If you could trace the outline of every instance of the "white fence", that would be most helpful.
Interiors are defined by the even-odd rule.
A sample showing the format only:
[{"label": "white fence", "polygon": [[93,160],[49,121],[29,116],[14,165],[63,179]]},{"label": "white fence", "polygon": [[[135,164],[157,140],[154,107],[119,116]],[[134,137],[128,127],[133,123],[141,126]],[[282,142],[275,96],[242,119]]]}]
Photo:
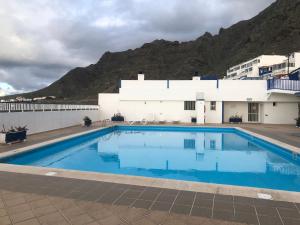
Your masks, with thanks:
[{"label": "white fence", "polygon": [[100,121],[100,109],[98,105],[78,105],[56,104],[41,104],[19,103],[0,103],[0,131],[3,125],[7,130],[11,127],[20,126],[27,126],[29,134],[37,133],[46,131],[68,127],[81,124],[84,116],[88,116],[92,121]]},{"label": "white fence", "polygon": [[99,106],[97,105],[82,105],[62,104],[41,104],[23,103],[0,103],[0,112],[18,112],[37,111],[61,111],[80,110],[99,110]]}]

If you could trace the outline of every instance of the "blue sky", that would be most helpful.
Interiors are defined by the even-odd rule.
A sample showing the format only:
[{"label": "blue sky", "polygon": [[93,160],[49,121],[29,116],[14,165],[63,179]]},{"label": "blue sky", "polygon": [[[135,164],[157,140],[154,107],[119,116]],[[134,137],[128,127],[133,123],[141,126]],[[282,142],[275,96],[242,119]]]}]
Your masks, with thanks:
[{"label": "blue sky", "polygon": [[207,31],[216,34],[221,27],[227,27],[241,20],[249,19],[271,4],[275,0],[159,0],[155,1],[151,0],[27,0],[0,0],[0,95],[31,91],[45,87],[62,76],[69,70],[78,66],[86,66],[96,62],[105,51],[120,51],[141,46],[144,42],[150,42],[156,39],[160,39],[184,41],[195,39]]}]

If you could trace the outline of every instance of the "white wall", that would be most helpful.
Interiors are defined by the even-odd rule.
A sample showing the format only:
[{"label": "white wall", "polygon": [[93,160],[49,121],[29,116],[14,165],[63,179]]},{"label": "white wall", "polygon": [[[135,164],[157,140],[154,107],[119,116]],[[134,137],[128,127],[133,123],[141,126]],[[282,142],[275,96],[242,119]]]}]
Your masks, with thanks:
[{"label": "white wall", "polygon": [[205,114],[205,123],[222,123],[222,103],[221,101],[217,101],[216,104],[216,110],[211,110],[210,107],[210,101],[206,101],[208,102],[205,102],[206,113]]},{"label": "white wall", "polygon": [[267,124],[295,124],[295,120],[298,116],[298,105],[299,104],[295,103],[276,102],[276,106],[273,106],[273,103],[264,103],[263,110],[263,122]]},{"label": "white wall", "polygon": [[120,95],[118,94],[114,94],[102,93],[98,95],[98,104],[100,107],[100,119],[102,120],[111,119],[112,116],[117,113],[122,113],[120,110],[120,106],[119,99]]},{"label": "white wall", "polygon": [[79,110],[77,111],[56,111],[34,112],[20,112],[0,113],[0,126],[4,125],[6,129],[17,126],[27,126],[29,134],[37,133],[67,127],[77,125],[82,123],[83,117],[88,116],[93,121],[100,121],[100,110]]}]

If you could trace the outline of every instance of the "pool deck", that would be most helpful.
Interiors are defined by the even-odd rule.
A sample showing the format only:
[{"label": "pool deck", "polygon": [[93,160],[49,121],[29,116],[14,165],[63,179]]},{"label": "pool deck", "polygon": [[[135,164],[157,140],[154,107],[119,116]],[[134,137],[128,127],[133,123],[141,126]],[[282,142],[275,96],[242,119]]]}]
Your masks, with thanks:
[{"label": "pool deck", "polygon": [[[285,225],[300,224],[300,197],[298,193],[287,192],[286,201],[281,201],[282,193],[275,190],[271,192],[275,200],[265,200],[256,198],[251,190],[241,187],[235,187],[235,192],[230,192],[231,188],[222,188],[222,185],[205,184],[193,186],[193,182],[169,181],[141,177],[132,179],[127,176],[115,176],[100,174],[44,168],[36,168],[8,165],[2,165],[0,176],[0,225],[7,224],[29,225],[40,224],[100,224],[104,225],[131,224],[158,224],[194,224],[245,224],[274,225],[278,224]],[[300,148],[300,129],[292,126],[241,124],[235,126]],[[26,142],[9,145],[0,145],[0,153],[8,153],[16,149],[78,133],[101,128],[97,123],[93,128],[86,128],[78,126],[31,135]],[[44,176],[48,171],[55,171],[54,176]],[[232,124],[225,124],[224,127],[233,126]]]}]

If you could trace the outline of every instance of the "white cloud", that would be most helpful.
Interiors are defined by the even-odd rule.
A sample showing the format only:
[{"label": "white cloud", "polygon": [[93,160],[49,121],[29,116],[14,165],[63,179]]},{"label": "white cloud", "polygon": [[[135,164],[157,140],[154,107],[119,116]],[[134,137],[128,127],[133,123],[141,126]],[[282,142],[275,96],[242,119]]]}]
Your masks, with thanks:
[{"label": "white cloud", "polygon": [[33,0],[29,1],[13,0],[0,0],[0,82],[9,84],[18,91],[31,91],[46,86],[61,76],[70,69],[77,66],[85,66],[98,60],[105,51],[119,51],[137,47],[145,42],[149,42],[155,39],[163,39],[185,41],[195,39],[206,31],[216,33],[221,26],[226,27],[240,20],[251,18],[275,0],[210,0],[166,0],[162,1],[144,0],[63,0]]}]

